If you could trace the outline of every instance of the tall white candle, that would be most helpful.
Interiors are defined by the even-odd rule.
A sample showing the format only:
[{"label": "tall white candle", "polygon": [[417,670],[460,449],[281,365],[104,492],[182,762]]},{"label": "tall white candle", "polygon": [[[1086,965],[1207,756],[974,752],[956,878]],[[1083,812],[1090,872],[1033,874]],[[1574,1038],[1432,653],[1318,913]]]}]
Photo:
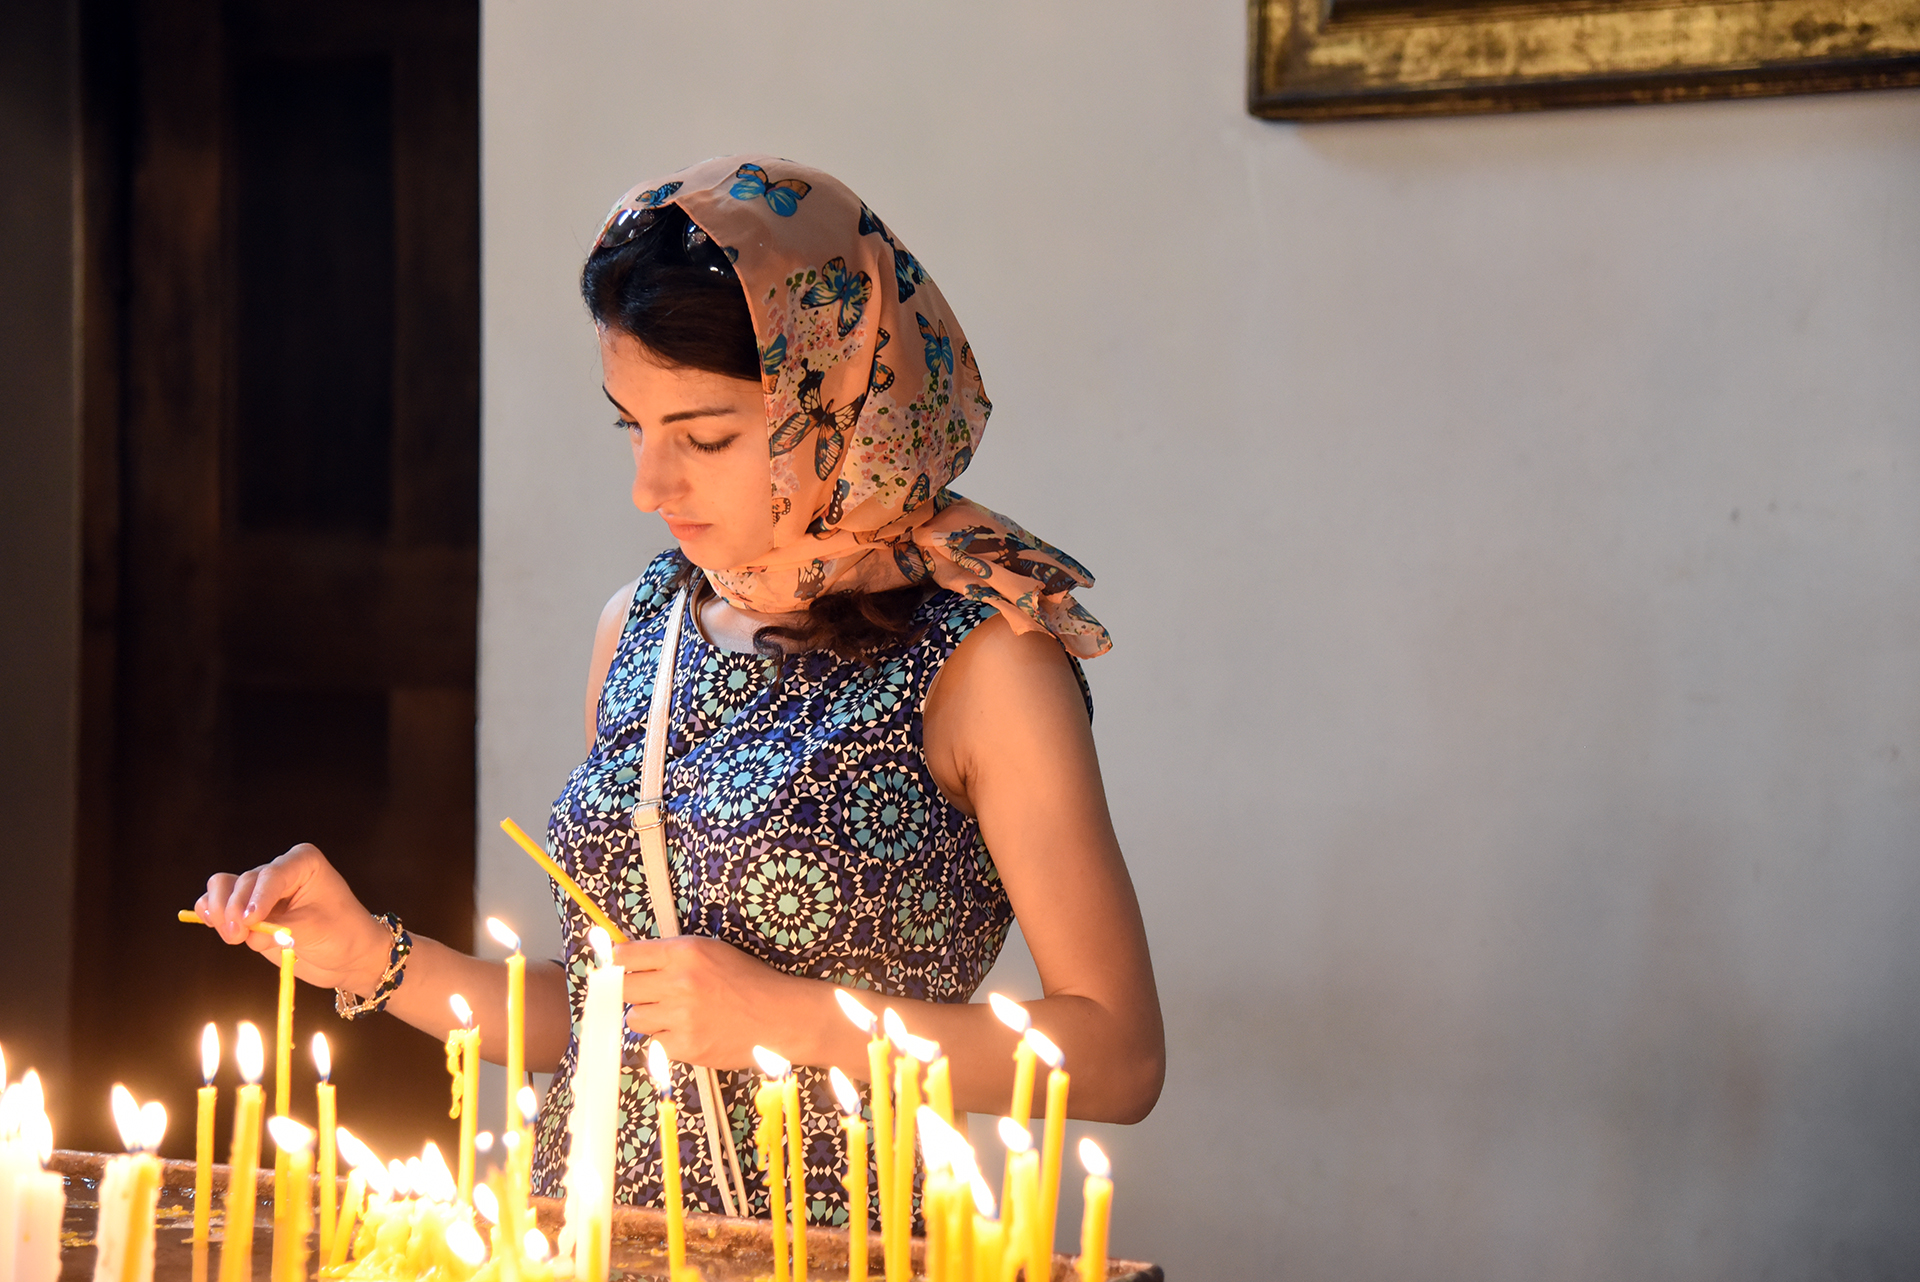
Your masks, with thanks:
[{"label": "tall white candle", "polygon": [[613,963],[611,938],[598,925],[589,931],[595,963],[588,975],[573,1084],[567,1183],[566,1224],[570,1228],[576,1278],[596,1282],[595,1269],[604,1273],[610,1250],[611,1211],[615,1174],[619,1082],[624,1034],[623,970]]},{"label": "tall white candle", "polygon": [[44,1110],[44,1098],[38,1074],[30,1070],[0,1096],[0,1282],[56,1282],[60,1274],[60,1232],[65,1200],[61,1175],[41,1169],[53,1150],[51,1127]]}]

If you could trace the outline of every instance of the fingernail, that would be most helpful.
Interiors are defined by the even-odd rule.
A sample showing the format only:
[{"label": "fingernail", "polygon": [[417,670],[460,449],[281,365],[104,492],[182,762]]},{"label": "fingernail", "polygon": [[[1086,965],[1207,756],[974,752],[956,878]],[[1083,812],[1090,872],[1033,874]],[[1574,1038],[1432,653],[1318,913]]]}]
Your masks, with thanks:
[{"label": "fingernail", "polygon": [[251,917],[257,910],[257,901],[250,901],[242,916]]}]

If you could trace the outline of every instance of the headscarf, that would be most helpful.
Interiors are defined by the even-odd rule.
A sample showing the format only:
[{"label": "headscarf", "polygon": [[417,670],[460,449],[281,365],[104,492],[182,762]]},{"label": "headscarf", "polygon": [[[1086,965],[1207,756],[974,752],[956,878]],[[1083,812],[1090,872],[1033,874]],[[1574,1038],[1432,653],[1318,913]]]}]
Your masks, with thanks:
[{"label": "headscarf", "polygon": [[946,488],[970,463],[991,409],[973,352],[942,294],[901,240],[846,186],[824,172],[770,156],[742,155],[710,159],[628,192],[612,209],[594,247],[622,243],[649,221],[645,211],[676,204],[731,262],[747,297],[761,363],[772,475],[773,551],[757,564],[705,573],[717,592],[737,608],[764,613],[793,613],[827,590],[875,591],[931,581],[999,610],[1018,632],[1046,630],[1074,655],[1091,658],[1111,648],[1107,631],[1071,594],[1094,579],[1076,560],[1021,527]]}]

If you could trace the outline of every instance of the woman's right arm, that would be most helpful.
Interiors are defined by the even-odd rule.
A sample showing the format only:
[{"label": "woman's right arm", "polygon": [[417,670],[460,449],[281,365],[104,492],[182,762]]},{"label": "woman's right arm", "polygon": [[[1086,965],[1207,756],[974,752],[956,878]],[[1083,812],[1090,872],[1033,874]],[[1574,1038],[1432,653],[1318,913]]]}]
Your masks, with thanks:
[{"label": "woman's right arm", "polygon": [[[281,953],[269,934],[248,929],[253,922],[268,921],[286,928],[296,941],[295,975],[304,982],[366,996],[375,990],[386,968],[392,937],[388,927],[369,913],[318,848],[302,843],[267,864],[240,875],[214,874],[194,910],[230,944],[245,944],[277,965]],[[472,957],[416,933],[402,979],[385,1010],[440,1040],[456,1024],[448,999],[457,992],[471,1004],[482,1035],[482,1057],[503,1063],[506,1049],[506,968],[504,963]],[[556,962],[529,959],[526,977],[526,1068],[549,1073],[558,1067],[569,1037],[570,1019],[564,973]]]}]

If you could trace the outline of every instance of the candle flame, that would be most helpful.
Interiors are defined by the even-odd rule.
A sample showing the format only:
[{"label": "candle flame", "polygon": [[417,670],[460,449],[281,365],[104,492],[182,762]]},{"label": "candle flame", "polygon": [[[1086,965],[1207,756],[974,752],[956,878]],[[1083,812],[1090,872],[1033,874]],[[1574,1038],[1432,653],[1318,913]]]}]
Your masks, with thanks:
[{"label": "candle flame", "polygon": [[446,1229],[444,1239],[449,1250],[464,1264],[470,1267],[478,1267],[486,1258],[486,1245],[470,1222],[456,1218]]},{"label": "candle flame", "polygon": [[142,1150],[155,1153],[163,1141],[168,1121],[166,1109],[159,1101],[150,1101],[140,1109],[140,1137]]},{"label": "candle flame", "polygon": [[518,1132],[509,1130],[501,1135],[501,1142],[503,1146],[510,1154],[517,1150],[521,1138]]},{"label": "candle flame", "polygon": [[940,1048],[938,1042],[908,1034],[905,1040],[904,1051],[923,1064],[929,1063],[940,1055]]},{"label": "candle flame", "polygon": [[464,1029],[471,1029],[473,1025],[473,1010],[462,994],[454,993],[449,998],[449,1005],[454,1015]]},{"label": "candle flame", "polygon": [[969,1185],[981,1177],[971,1144],[956,1130],[953,1135],[949,1152],[949,1162],[956,1180]]},{"label": "candle flame", "polygon": [[382,1165],[377,1157],[366,1144],[344,1126],[337,1126],[335,1131],[336,1149],[339,1155],[346,1160],[350,1167],[358,1171],[383,1170]]},{"label": "candle flame", "polygon": [[893,1008],[889,1007],[883,1011],[882,1025],[886,1035],[898,1050],[905,1054],[905,1040],[909,1035],[901,1018]]},{"label": "candle flame", "polygon": [[1057,1070],[1062,1067],[1064,1059],[1063,1053],[1055,1043],[1039,1030],[1029,1028],[1024,1035],[1027,1042],[1033,1049],[1036,1055],[1052,1069]]},{"label": "candle flame", "polygon": [[976,1210],[981,1217],[990,1220],[996,1217],[995,1197],[988,1183],[976,1168],[971,1181],[971,1188]]},{"label": "candle flame", "polygon": [[537,1120],[539,1103],[532,1086],[522,1085],[516,1095],[516,1101],[523,1120],[527,1126],[532,1127]]},{"label": "candle flame", "polygon": [[832,1067],[829,1074],[832,1089],[841,1108],[850,1118],[858,1118],[861,1112],[861,1102],[859,1092],[850,1079],[837,1067]]},{"label": "candle flame", "polygon": [[791,1070],[791,1062],[764,1047],[756,1044],[752,1049],[752,1054],[762,1073],[770,1078],[782,1078]]},{"label": "candle flame", "polygon": [[919,1106],[916,1115],[917,1130],[926,1166],[931,1170],[937,1167],[951,1167],[953,1160],[953,1141],[958,1138],[954,1131],[934,1109],[924,1104]]},{"label": "candle flame", "polygon": [[490,1131],[480,1131],[475,1134],[473,1143],[477,1153],[489,1153],[495,1141],[495,1135]]},{"label": "candle flame", "polygon": [[4,1090],[7,1081],[6,1076],[6,1063],[3,1049],[0,1049],[0,1096],[4,1096]]},{"label": "candle flame", "polygon": [[647,1053],[647,1069],[656,1091],[671,1100],[672,1096],[670,1063],[664,1047],[656,1038],[649,1042]]},{"label": "candle flame", "polygon": [[290,1117],[275,1115],[267,1120],[267,1129],[276,1146],[290,1153],[302,1153],[311,1147],[314,1139],[314,1132]]},{"label": "candle flame", "polygon": [[836,988],[835,997],[843,1013],[861,1032],[871,1034],[875,1025],[875,1015],[856,999],[848,989]]},{"label": "candle flame", "polygon": [[1003,1023],[1017,1034],[1023,1034],[1031,1025],[1031,1017],[1023,1006],[1002,994],[996,992],[988,994],[988,1002],[996,1016]]},{"label": "candle flame", "polygon": [[510,951],[516,953],[521,952],[521,942],[519,936],[498,917],[489,917],[486,921],[486,927],[491,936]]},{"label": "candle flame", "polygon": [[1030,1151],[1032,1147],[1031,1135],[1025,1126],[1009,1117],[1001,1117],[997,1124],[998,1135],[1003,1144],[1010,1152],[1021,1153]]},{"label": "candle flame", "polygon": [[498,1224],[501,1218],[499,1202],[492,1189],[484,1184],[476,1184],[473,1190],[473,1198],[474,1206],[489,1223]]},{"label": "candle flame", "polygon": [[201,1058],[203,1074],[203,1084],[211,1085],[216,1074],[221,1051],[220,1040],[216,1023],[209,1022],[203,1030],[201,1041]]},{"label": "candle flame", "polygon": [[1083,1137],[1078,1143],[1078,1152],[1081,1163],[1090,1175],[1107,1179],[1111,1174],[1111,1165],[1103,1151],[1092,1137]]},{"label": "candle flame", "polygon": [[330,1080],[331,1061],[329,1044],[324,1033],[316,1033],[312,1040],[312,1054],[320,1081],[324,1084]]},{"label": "candle flame", "polygon": [[437,1145],[429,1140],[424,1146],[420,1162],[424,1178],[422,1191],[433,1200],[448,1203],[456,1201],[458,1197],[458,1184]]},{"label": "candle flame", "polygon": [[259,1029],[249,1021],[241,1021],[238,1027],[235,1049],[236,1061],[243,1080],[248,1084],[257,1084],[261,1076],[264,1063],[264,1050]]},{"label": "candle flame", "polygon": [[285,930],[276,930],[273,935],[274,943],[282,950],[288,950],[293,948],[295,942],[293,936]]},{"label": "candle flame", "polygon": [[524,1236],[523,1248],[527,1256],[536,1262],[545,1260],[551,1251],[544,1235],[536,1228],[528,1228]]},{"label": "candle flame", "polygon": [[590,945],[600,967],[605,968],[613,965],[612,944],[611,936],[603,927],[596,925],[589,929],[588,933]]},{"label": "candle flame", "polygon": [[50,1160],[53,1150],[53,1138],[50,1120],[42,1109],[38,1109],[27,1115],[21,1130],[21,1137],[38,1156],[43,1167]]},{"label": "candle flame", "polygon": [[[414,1191],[408,1167],[397,1159],[390,1159],[386,1167],[388,1188],[392,1197],[399,1198],[412,1196]],[[417,1159],[409,1159],[417,1165]]]},{"label": "candle flame", "polygon": [[124,1148],[128,1151],[137,1151],[140,1147],[141,1129],[138,1105],[131,1093],[123,1084],[115,1083],[110,1092],[110,1105],[113,1118]]}]

